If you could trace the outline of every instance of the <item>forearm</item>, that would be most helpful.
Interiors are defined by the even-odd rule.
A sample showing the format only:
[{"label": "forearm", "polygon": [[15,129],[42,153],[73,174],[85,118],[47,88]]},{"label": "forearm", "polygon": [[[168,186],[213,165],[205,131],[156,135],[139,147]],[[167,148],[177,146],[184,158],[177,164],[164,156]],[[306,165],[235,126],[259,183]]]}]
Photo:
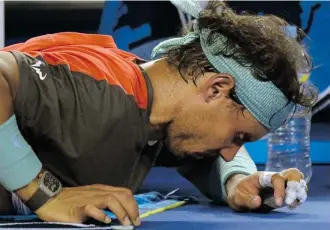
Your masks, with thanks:
[{"label": "forearm", "polygon": [[8,82],[4,76],[0,73],[0,125],[1,125],[7,121],[13,114],[13,98],[11,92],[10,86]]},{"label": "forearm", "polygon": [[24,202],[28,201],[37,190],[38,188],[38,184],[37,177],[36,177],[30,181],[27,185],[21,188],[14,191],[20,199]]},{"label": "forearm", "polygon": [[[13,62],[13,57],[9,57],[8,54],[1,53],[0,56],[0,183],[9,191],[16,191],[19,196],[23,198],[28,199],[35,185],[34,179],[40,171],[41,164],[31,147],[26,142],[19,131],[14,113],[14,102],[18,84],[17,79],[17,66]],[[13,70],[7,70],[11,66]]]},{"label": "forearm", "polygon": [[7,190],[12,192],[16,192],[19,197],[24,201],[29,199],[36,190],[38,184],[34,181],[41,169],[41,163],[32,149],[24,139],[18,128],[14,114],[9,119],[0,125],[0,182]]}]

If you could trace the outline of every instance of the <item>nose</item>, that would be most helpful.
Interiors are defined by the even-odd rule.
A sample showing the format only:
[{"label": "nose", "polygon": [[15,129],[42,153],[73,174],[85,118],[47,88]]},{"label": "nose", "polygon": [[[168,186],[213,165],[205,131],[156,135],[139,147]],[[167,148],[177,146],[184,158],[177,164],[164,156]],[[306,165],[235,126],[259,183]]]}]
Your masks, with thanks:
[{"label": "nose", "polygon": [[234,158],[236,154],[239,150],[242,147],[240,146],[235,145],[221,149],[220,154],[224,160],[228,162],[234,159]]}]

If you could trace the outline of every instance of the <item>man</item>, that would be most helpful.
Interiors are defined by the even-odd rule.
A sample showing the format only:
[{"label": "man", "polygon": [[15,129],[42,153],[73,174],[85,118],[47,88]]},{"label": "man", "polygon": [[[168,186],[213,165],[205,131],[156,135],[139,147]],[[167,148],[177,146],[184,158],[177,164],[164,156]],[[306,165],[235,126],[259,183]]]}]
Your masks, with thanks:
[{"label": "man", "polygon": [[[257,140],[284,123],[296,103],[311,108],[316,96],[304,96],[297,78],[297,72],[307,56],[300,44],[286,36],[281,27],[287,24],[277,17],[238,16],[223,3],[209,3],[205,11],[195,7],[189,12],[198,19],[188,35],[163,42],[154,49],[154,54],[164,54],[160,59],[145,63],[136,56],[118,49],[110,36],[70,33],[61,33],[33,38],[24,43],[7,47],[0,54],[0,150],[1,154],[0,183],[9,191],[13,192],[44,221],[83,222],[90,217],[106,223],[111,221],[101,209],[111,209],[123,225],[141,225],[137,205],[132,195],[139,187],[152,165],[163,165],[177,167],[180,173],[194,184],[207,196],[215,201],[226,201],[235,210],[258,210],[262,202],[259,192],[264,187],[274,186],[274,196],[278,207],[284,204],[294,207],[307,198],[302,174],[296,169],[289,169],[277,174],[257,172],[254,164],[244,149],[237,153],[244,143]],[[193,1],[176,3],[189,10]],[[285,193],[285,182],[289,188]]]}]

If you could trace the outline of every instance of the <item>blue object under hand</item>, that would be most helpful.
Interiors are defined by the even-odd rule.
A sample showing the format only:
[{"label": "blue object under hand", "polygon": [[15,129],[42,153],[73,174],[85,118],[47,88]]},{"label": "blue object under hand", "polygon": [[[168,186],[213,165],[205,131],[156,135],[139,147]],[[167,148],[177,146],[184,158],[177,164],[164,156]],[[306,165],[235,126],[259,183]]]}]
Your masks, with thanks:
[{"label": "blue object under hand", "polygon": [[[158,192],[152,192],[140,194],[134,196],[137,202],[139,209],[139,213],[140,215],[153,210],[160,208],[166,207],[178,202],[179,201],[187,201],[190,203],[197,203],[198,201],[195,197],[187,196],[181,196],[173,195],[180,189],[176,189],[165,195],[162,194]],[[111,212],[106,210],[105,212],[111,219],[116,220],[116,216]]]}]

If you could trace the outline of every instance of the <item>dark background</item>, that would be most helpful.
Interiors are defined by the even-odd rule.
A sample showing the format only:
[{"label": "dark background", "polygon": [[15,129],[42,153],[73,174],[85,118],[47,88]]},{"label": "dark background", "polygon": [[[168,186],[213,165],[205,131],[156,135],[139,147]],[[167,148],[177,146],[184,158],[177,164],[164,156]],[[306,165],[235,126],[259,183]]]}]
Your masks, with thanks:
[{"label": "dark background", "polygon": [[[97,33],[98,31],[104,5],[104,1],[86,2],[75,1],[70,3],[46,1],[45,2],[35,1],[22,2],[18,1],[7,1],[5,4],[5,14],[6,18],[5,23],[6,45],[12,44],[15,41],[20,41],[32,37],[47,33],[51,33],[69,31]],[[117,28],[128,24],[134,27],[146,22],[151,22],[153,30],[153,38],[177,34],[180,23],[176,8],[169,1],[124,1],[129,9],[129,14],[122,16],[117,24]],[[273,14],[281,16],[291,23],[301,27],[302,25],[300,15],[302,11],[299,1],[278,2],[264,1],[251,2],[243,1],[229,1],[228,4],[239,12],[244,11],[248,11],[257,13],[262,12],[265,14]],[[309,27],[314,23],[311,20]],[[302,29],[308,29],[307,27]]]},{"label": "dark background", "polygon": [[[119,48],[133,52],[140,56],[141,49],[148,55],[152,46],[160,40],[177,35],[181,27],[181,23],[177,9],[168,1],[123,1],[119,2],[113,1],[109,2],[99,1],[81,2],[75,1],[59,2],[41,1],[35,2],[31,1],[25,2],[10,1],[5,3],[5,44],[9,45],[19,42],[23,42],[29,38],[50,33],[70,31],[86,33],[97,33],[108,34],[113,36]],[[274,14],[284,18],[291,24],[302,28],[310,38],[303,40],[308,42],[307,46],[311,52],[316,68],[312,73],[311,80],[319,89],[322,94],[330,84],[330,29],[329,25],[330,17],[330,2],[314,1],[231,1],[227,3],[238,12],[247,11],[259,14]],[[330,137],[329,125],[330,119],[330,109],[329,107],[313,116],[312,134],[317,137],[320,129],[325,129],[321,135],[326,134],[326,138]],[[151,32],[147,35],[137,40],[132,40],[133,31],[144,26]],[[323,104],[330,101],[330,94],[322,100]],[[323,154],[324,146],[320,146],[318,155]],[[324,157],[320,156],[321,162]],[[330,155],[327,160],[330,161]]]}]

